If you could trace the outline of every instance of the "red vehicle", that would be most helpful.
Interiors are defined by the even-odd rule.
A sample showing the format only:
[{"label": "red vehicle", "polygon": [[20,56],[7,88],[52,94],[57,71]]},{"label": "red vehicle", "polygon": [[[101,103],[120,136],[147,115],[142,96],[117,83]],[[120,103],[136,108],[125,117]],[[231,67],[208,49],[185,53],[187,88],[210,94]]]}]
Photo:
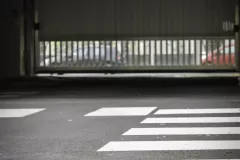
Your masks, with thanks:
[{"label": "red vehicle", "polygon": [[213,51],[202,57],[202,64],[205,65],[212,65],[210,64],[219,65],[228,65],[235,64],[235,46],[233,43],[232,45],[223,47],[220,47],[220,48]]}]

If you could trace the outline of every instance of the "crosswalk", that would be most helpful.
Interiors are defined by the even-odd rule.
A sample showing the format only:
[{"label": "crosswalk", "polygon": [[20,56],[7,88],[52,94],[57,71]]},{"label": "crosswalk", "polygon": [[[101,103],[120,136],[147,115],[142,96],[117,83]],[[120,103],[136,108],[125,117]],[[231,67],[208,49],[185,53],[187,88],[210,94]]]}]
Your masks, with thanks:
[{"label": "crosswalk", "polygon": [[[182,136],[182,139],[177,141],[176,140],[154,141],[111,141],[98,150],[98,152],[110,152],[128,151],[126,152],[137,151],[210,151],[233,150],[240,150],[240,139],[233,140],[224,138],[224,140],[219,139],[215,139],[211,140],[209,137],[204,140],[197,140],[197,138],[192,138],[192,137],[201,135],[207,137],[207,135],[218,135],[222,136],[227,135],[240,135],[240,108],[230,108],[196,109],[161,109],[154,107],[150,109],[148,106],[148,112],[145,112],[145,114],[138,114],[138,109],[131,108],[131,113],[127,113],[128,109],[127,107],[119,108],[118,107],[118,111],[125,114],[116,114],[116,109],[114,113],[112,108],[101,108],[101,109],[88,114],[85,116],[130,116],[132,112],[134,116],[138,115],[147,116],[139,124],[144,126],[140,128],[131,128],[121,135],[126,137],[137,136]],[[152,127],[154,123],[155,125],[160,124],[164,124],[164,127]],[[234,126],[233,128],[231,124],[238,124],[239,122],[239,127]],[[174,127],[167,127],[170,125],[174,124]],[[190,127],[186,127],[185,125],[190,125]],[[201,127],[197,127],[200,123]],[[213,127],[215,123],[217,126]],[[142,108],[141,112],[144,110]],[[183,124],[185,127],[182,127]],[[188,137],[191,136],[191,139]]]}]

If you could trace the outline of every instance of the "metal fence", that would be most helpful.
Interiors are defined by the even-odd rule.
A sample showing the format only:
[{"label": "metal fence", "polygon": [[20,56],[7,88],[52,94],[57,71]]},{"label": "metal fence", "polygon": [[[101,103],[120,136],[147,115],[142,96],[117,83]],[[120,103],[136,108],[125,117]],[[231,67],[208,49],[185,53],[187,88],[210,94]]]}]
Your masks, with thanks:
[{"label": "metal fence", "polygon": [[234,37],[223,37],[221,38],[217,37],[207,38],[171,38],[135,40],[117,40],[95,41],[45,41],[39,42],[39,52],[36,57],[37,67],[38,69],[53,70],[65,69],[69,70],[73,70],[106,69],[104,68],[113,69],[158,69],[165,68],[169,69],[174,68],[189,68],[196,69],[200,68],[207,69],[234,68],[235,64],[235,41]]}]

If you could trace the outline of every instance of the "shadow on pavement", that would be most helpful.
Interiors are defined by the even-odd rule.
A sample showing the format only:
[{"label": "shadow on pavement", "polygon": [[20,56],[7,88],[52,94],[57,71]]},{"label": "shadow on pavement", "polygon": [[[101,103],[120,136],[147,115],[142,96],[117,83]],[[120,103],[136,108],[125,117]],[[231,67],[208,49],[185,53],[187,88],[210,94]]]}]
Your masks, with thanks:
[{"label": "shadow on pavement", "polygon": [[238,86],[238,79],[233,77],[217,77],[211,78],[207,77],[203,78],[181,78],[137,77],[110,78],[98,77],[100,78],[92,77],[71,78],[49,77],[22,77],[9,80],[1,83],[1,91],[37,91],[43,96],[52,96],[62,98],[67,95],[69,96],[66,98],[100,98],[123,97],[127,98],[134,97],[166,97],[177,96],[179,97],[188,95],[189,96],[206,96],[219,95],[223,96],[236,95],[240,95],[240,89]]}]

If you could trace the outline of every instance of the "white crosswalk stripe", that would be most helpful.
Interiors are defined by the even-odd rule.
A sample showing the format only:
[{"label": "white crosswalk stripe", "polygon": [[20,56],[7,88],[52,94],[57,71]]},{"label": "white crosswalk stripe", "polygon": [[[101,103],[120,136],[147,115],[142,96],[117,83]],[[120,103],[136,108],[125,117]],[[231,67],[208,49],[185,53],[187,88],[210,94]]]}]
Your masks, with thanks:
[{"label": "white crosswalk stripe", "polygon": [[45,108],[34,108],[30,109],[0,109],[0,118],[17,118],[24,117],[40,112],[45,110]]},{"label": "white crosswalk stripe", "polygon": [[180,123],[178,124],[187,123],[240,123],[240,117],[189,117],[185,118],[179,117],[175,117],[177,118],[148,118],[141,122],[142,123],[148,124],[165,123]]},{"label": "white crosswalk stripe", "polygon": [[121,141],[117,142],[110,142],[102,148],[97,151],[176,151],[183,150],[181,151],[206,150],[235,150],[240,149],[240,141]]},{"label": "white crosswalk stripe", "polygon": [[227,134],[225,135],[232,134],[240,134],[240,127],[202,127],[194,128],[196,127],[193,127],[189,128],[133,128],[131,129],[122,135],[222,135]]},{"label": "white crosswalk stripe", "polygon": [[147,115],[156,109],[158,108],[156,107],[117,107],[113,108],[102,108],[98,110],[85,115],[86,116],[145,116]]},{"label": "white crosswalk stripe", "polygon": [[160,109],[154,114],[157,115],[165,115],[182,114],[217,114],[234,113],[240,113],[240,108],[222,108],[218,109]]}]

